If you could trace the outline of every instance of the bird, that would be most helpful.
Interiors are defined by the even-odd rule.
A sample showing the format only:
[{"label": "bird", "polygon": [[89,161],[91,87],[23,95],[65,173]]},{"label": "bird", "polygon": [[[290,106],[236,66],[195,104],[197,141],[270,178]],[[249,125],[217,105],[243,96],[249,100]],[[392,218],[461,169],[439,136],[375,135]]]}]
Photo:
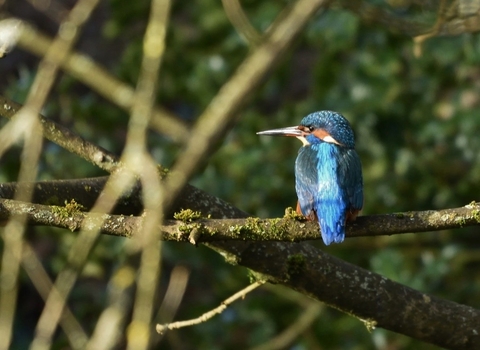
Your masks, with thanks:
[{"label": "bird", "polygon": [[343,242],[345,237],[345,222],[355,220],[363,206],[363,179],[361,161],[355,149],[355,142],[354,133],[347,119],[339,113],[327,110],[312,113],[303,118],[298,126],[275,129],[257,132],[258,135],[284,136],[296,137],[302,142],[302,146],[299,150],[295,163],[295,186],[298,199],[296,211],[311,221],[318,221],[323,241],[326,245]]}]

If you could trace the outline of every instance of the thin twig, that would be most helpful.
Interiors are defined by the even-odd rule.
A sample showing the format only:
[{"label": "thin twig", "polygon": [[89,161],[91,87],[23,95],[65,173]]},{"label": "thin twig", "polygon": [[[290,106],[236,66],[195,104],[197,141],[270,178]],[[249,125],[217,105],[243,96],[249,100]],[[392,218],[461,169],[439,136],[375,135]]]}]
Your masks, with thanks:
[{"label": "thin twig", "polygon": [[221,0],[226,14],[230,21],[237,31],[244,39],[249,45],[255,46],[259,44],[263,36],[252,26],[241,5],[239,0]]},{"label": "thin twig", "polygon": [[424,42],[428,39],[436,36],[440,31],[441,27],[444,23],[446,19],[446,15],[445,10],[447,4],[447,0],[440,0],[439,11],[438,9],[437,19],[433,27],[426,33],[418,35],[413,38],[414,46],[413,50],[415,57],[419,58],[422,54],[422,47]]},{"label": "thin twig", "polygon": [[157,332],[162,334],[167,330],[171,330],[199,324],[207,321],[216,315],[221,313],[231,304],[235,301],[240,298],[244,298],[247,294],[265,283],[264,281],[257,281],[240,291],[236,293],[221,303],[218,307],[203,314],[197,318],[188,320],[165,324],[157,324],[156,328]]},{"label": "thin twig", "polygon": [[[3,281],[0,286],[0,335],[0,349],[8,349],[10,345],[12,334],[15,310],[17,302],[18,290],[18,278],[23,245],[23,237],[27,219],[25,215],[17,215],[9,218],[9,220],[2,235],[4,242],[3,253],[1,262],[0,281]],[[20,167],[20,172],[18,178],[19,182],[30,182],[35,180],[37,174],[38,166],[37,168],[42,142],[41,129],[33,109],[18,114],[15,120],[5,127],[0,132],[0,139],[5,142],[4,147],[10,146],[4,135],[10,131],[9,126],[15,125],[22,126],[23,130],[17,129],[15,135],[23,137],[24,145],[22,152],[22,161]],[[32,194],[31,188],[24,186],[19,186],[15,194],[15,199],[25,201],[30,201]]]},{"label": "thin twig", "polygon": [[[135,93],[133,88],[127,84],[120,81],[109,73],[106,69],[87,56],[79,53],[72,52],[67,55],[64,61],[60,62],[62,68],[87,86],[126,111],[130,111],[134,102],[134,97]],[[154,109],[150,125],[151,127],[158,132],[166,135],[174,141],[180,143],[185,141],[189,134],[187,125],[180,119],[171,113],[162,108],[158,107]],[[18,45],[28,51],[39,56],[44,56],[52,43],[51,39],[41,33],[26,22],[14,19],[7,19],[9,25],[17,26],[19,30]]]},{"label": "thin twig", "polygon": [[[183,298],[186,290],[190,272],[185,266],[175,266],[171,272],[170,278],[166,292],[160,308],[155,318],[155,322],[169,323],[173,320]],[[163,338],[163,334],[156,333],[152,337],[152,348],[156,348],[158,344]]]},{"label": "thin twig", "polygon": [[135,281],[136,270],[131,266],[125,264],[116,270],[109,282],[108,291],[108,296],[109,304],[101,313],[92,335],[84,349],[88,350],[106,350],[118,348],[123,338],[123,332],[128,314],[131,309],[133,288]]},{"label": "thin twig", "polygon": [[310,301],[309,305],[303,311],[297,320],[279,334],[260,345],[252,348],[251,350],[268,350],[285,349],[289,348],[296,339],[310,327],[314,321],[318,318],[322,311],[323,307],[319,302],[314,301]]},{"label": "thin twig", "polygon": [[[11,146],[1,134],[9,131],[10,126],[20,124],[13,136],[24,138],[24,144],[19,176],[19,182],[29,182],[34,181],[36,176],[43,137],[42,127],[38,115],[48,96],[52,87],[60,65],[65,58],[78,36],[80,28],[89,17],[99,0],[82,0],[77,3],[69,14],[68,19],[60,26],[58,35],[47,50],[39,66],[38,72],[33,82],[26,100],[25,107],[21,109],[0,133],[4,148]],[[17,280],[23,245],[23,234],[27,216],[23,215],[9,221],[4,233],[5,243],[0,280],[11,280],[10,284],[3,283],[0,292],[0,332],[2,336],[0,342],[0,349],[8,348],[11,341],[14,312],[17,300]],[[50,348],[50,341],[43,325],[41,317],[36,329],[36,333],[32,346],[32,350]],[[17,199],[27,201],[32,197],[32,187],[21,187],[14,197]],[[50,294],[49,299],[54,297],[59,298],[54,287]],[[45,321],[46,314],[45,309],[42,315]],[[16,29],[21,32],[20,25]],[[2,148],[0,155],[4,152]],[[10,138],[10,142],[15,139]]]},{"label": "thin twig", "polygon": [[150,345],[152,332],[150,331],[157,283],[152,282],[159,280],[161,255],[158,227],[163,218],[163,206],[162,197],[165,190],[161,185],[157,167],[153,158],[149,155],[146,142],[148,125],[152,115],[159,72],[166,45],[165,41],[167,30],[171,4],[170,0],[152,0],[150,15],[143,41],[143,56],[141,69],[135,93],[135,97],[129,122],[126,145],[122,157],[125,166],[135,173],[139,178],[143,188],[149,188],[143,194],[145,212],[142,228],[142,235],[138,235],[140,245],[142,251],[132,318],[127,335],[127,349],[134,350],[148,349]]},{"label": "thin twig", "polygon": [[[40,121],[43,127],[43,133],[44,137],[62,147],[68,151],[79,156],[97,166],[101,169],[111,172],[118,166],[118,157],[112,153],[86,140],[77,134],[65,127],[41,115],[39,115]],[[0,95],[0,116],[10,119],[23,107],[19,104],[12,101],[5,97]]]},{"label": "thin twig", "polygon": [[[46,301],[53,287],[53,284],[48,274],[43,267],[41,262],[36,256],[35,252],[27,242],[24,242],[22,258],[22,266],[35,287],[44,301]],[[60,323],[60,325],[69,341],[70,345],[73,349],[84,349],[88,339],[87,335],[68,306],[65,306]]]}]

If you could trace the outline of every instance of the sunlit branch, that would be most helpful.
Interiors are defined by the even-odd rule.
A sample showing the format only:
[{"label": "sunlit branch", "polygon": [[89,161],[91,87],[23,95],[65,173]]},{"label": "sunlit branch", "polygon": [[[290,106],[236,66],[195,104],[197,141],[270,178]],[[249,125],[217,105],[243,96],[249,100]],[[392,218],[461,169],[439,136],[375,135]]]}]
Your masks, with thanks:
[{"label": "sunlit branch", "polygon": [[[23,139],[22,159],[18,179],[21,183],[34,181],[36,177],[43,138],[42,126],[38,117],[39,112],[45,103],[54,83],[60,65],[72,47],[78,37],[81,28],[98,3],[98,0],[82,0],[77,2],[68,15],[68,17],[59,28],[58,35],[48,47],[39,65],[37,73],[28,93],[24,107],[16,113],[7,126],[1,130],[0,134],[9,131],[8,125],[20,124],[22,127],[12,134]],[[23,245],[23,234],[26,221],[26,215],[17,215],[8,222],[4,234],[5,243],[1,266],[0,280],[4,281],[8,279],[14,282],[4,286],[0,290],[0,332],[2,336],[0,342],[0,348],[8,347],[11,340],[13,323],[13,317],[17,299],[17,280]],[[53,323],[49,322],[50,313],[48,307],[53,299],[62,300],[56,287],[52,288],[36,327],[35,334],[31,349],[38,350],[50,348],[51,334],[56,327],[58,320]],[[22,187],[15,193],[15,199],[29,201],[33,193],[29,187]],[[0,138],[4,140],[3,147],[9,146],[5,136],[1,134]],[[14,29],[20,33],[22,29],[19,24]],[[15,33],[19,40],[22,34]],[[61,318],[61,309],[58,317]],[[51,333],[49,328],[53,328]]]},{"label": "sunlit branch", "polygon": [[150,190],[143,192],[143,201],[145,209],[142,224],[135,233],[143,232],[137,236],[139,245],[141,249],[141,260],[138,275],[132,317],[127,334],[127,349],[136,350],[148,349],[150,345],[152,332],[148,329],[151,327],[157,284],[151,282],[158,280],[160,276],[161,248],[159,244],[157,227],[163,221],[163,206],[162,200],[165,190],[161,184],[156,163],[148,152],[146,141],[149,121],[151,120],[155,99],[161,62],[165,51],[166,45],[165,41],[169,19],[171,4],[170,0],[152,0],[149,19],[143,39],[143,53],[141,69],[135,92],[135,96],[128,125],[127,138],[122,157],[125,166],[132,170],[138,177],[143,187]]},{"label": "sunlit branch", "polygon": [[156,329],[158,333],[162,333],[167,330],[171,330],[199,324],[207,321],[216,315],[221,313],[231,304],[235,301],[241,298],[243,299],[249,293],[255,289],[259,287],[265,283],[264,281],[257,281],[240,291],[236,293],[224,301],[217,307],[203,314],[197,318],[193,319],[166,324],[157,324]]},{"label": "sunlit branch", "polygon": [[137,270],[125,263],[114,272],[108,284],[108,297],[109,303],[104,309],[100,315],[94,330],[88,342],[83,348],[87,350],[105,350],[112,349],[119,346],[123,339],[122,334],[124,328],[127,321],[127,317],[131,310],[133,287],[135,283],[136,271]]},{"label": "sunlit branch", "polygon": [[319,303],[315,301],[311,301],[298,318],[288,327],[279,334],[260,345],[252,348],[249,350],[266,350],[285,349],[290,347],[295,340],[311,326],[317,320],[323,309],[323,306]]},{"label": "sunlit branch", "polygon": [[[48,274],[42,265],[35,252],[28,243],[24,242],[22,257],[22,265],[28,276],[44,301],[46,301],[53,287],[53,284]],[[66,305],[60,320],[60,325],[68,338],[70,345],[73,349],[84,349],[86,342],[87,344],[88,337],[68,305]]]},{"label": "sunlit branch", "polygon": [[[88,161],[100,168],[109,172],[113,171],[118,165],[118,157],[110,152],[86,140],[77,134],[65,127],[41,115],[40,116],[40,121],[43,127],[43,136],[47,139],[57,144],[73,154],[75,154]],[[22,107],[21,105],[12,101],[5,97],[0,95],[0,116],[11,119]]]},{"label": "sunlit branch", "polygon": [[[64,61],[60,62],[62,68],[78,80],[114,103],[122,109],[129,111],[134,102],[134,89],[127,84],[122,82],[113,76],[103,67],[87,56],[76,52],[70,52],[66,57]],[[174,141],[183,143],[188,135],[188,128],[186,124],[178,118],[169,112],[159,107],[155,108],[149,125],[155,130],[166,135]],[[18,29],[18,45],[24,49],[43,58],[52,42],[50,38],[42,34],[26,22],[14,19],[8,19],[9,24],[15,22],[14,24]]]},{"label": "sunlit branch", "polygon": [[[154,320],[156,323],[167,324],[173,320],[184,297],[187,288],[187,284],[190,276],[190,271],[185,266],[177,265],[172,269],[167,289],[164,298],[157,314]],[[152,349],[162,340],[164,334],[155,333],[152,337]]]},{"label": "sunlit branch", "polygon": [[[288,212],[284,218],[264,219],[255,218],[237,219],[209,219],[205,218],[184,221],[176,220],[165,220],[163,225],[159,227],[161,241],[189,242],[195,244],[206,242],[237,241],[261,241],[296,242],[320,239],[318,223],[305,221],[300,218],[292,218]],[[399,213],[361,216],[353,223],[347,224],[346,238],[427,232],[456,229],[480,225],[480,204],[473,202],[463,207],[439,210],[415,211]],[[131,237],[141,225],[143,218],[138,216],[85,213],[78,203],[68,203],[64,206],[51,206],[28,203],[7,199],[0,199],[0,222],[13,215],[26,214],[31,225],[45,225],[58,227],[76,231],[83,226],[87,215],[97,215],[104,220],[100,230],[104,234],[126,237]]]},{"label": "sunlit branch", "polygon": [[221,0],[226,14],[232,24],[240,35],[246,40],[248,44],[254,46],[258,45],[261,41],[262,37],[260,33],[253,27],[243,9],[239,0]]}]

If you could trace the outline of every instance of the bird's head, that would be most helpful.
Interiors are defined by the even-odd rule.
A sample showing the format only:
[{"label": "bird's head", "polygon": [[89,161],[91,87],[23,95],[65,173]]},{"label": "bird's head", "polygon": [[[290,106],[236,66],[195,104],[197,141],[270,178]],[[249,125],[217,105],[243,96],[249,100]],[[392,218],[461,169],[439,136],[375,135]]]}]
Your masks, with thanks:
[{"label": "bird's head", "polygon": [[353,131],[347,119],[337,112],[329,111],[319,111],[304,117],[298,126],[289,127],[258,132],[257,135],[288,136],[296,137],[302,142],[304,146],[317,143],[324,142],[335,144],[342,147],[350,148],[354,148],[355,144]]}]

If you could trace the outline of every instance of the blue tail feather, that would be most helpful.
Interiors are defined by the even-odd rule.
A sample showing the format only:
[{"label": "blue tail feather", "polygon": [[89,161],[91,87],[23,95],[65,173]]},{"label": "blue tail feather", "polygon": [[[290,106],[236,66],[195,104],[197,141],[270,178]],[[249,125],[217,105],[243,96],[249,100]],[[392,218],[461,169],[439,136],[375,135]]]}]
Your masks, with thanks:
[{"label": "blue tail feather", "polygon": [[331,244],[332,242],[339,243],[343,242],[345,235],[345,205],[344,201],[340,200],[334,203],[330,202],[324,203],[317,205],[317,212],[319,219],[319,224],[323,241],[327,245]]}]

